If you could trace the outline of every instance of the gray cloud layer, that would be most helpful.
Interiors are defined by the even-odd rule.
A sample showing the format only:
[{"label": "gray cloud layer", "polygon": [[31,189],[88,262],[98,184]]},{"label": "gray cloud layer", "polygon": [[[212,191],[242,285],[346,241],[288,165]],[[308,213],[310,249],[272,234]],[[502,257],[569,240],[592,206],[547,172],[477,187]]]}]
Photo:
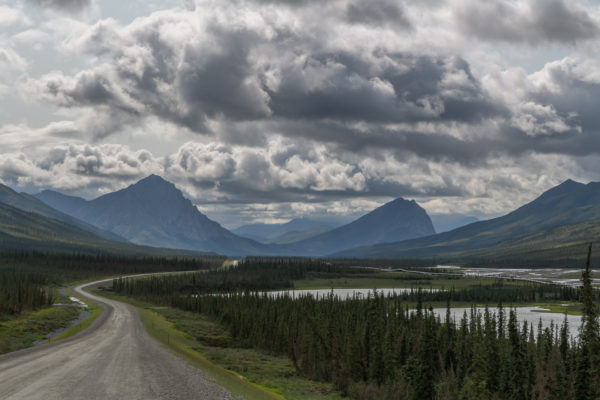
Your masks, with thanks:
[{"label": "gray cloud layer", "polygon": [[[26,187],[49,186],[90,195],[118,188],[149,173],[158,173],[179,183],[199,204],[258,204],[278,203],[309,204],[407,196],[421,198],[438,211],[448,209],[448,202],[437,202],[435,198],[463,198],[467,208],[490,214],[519,205],[535,187],[538,192],[572,175],[591,176],[590,160],[600,153],[599,117],[594,105],[599,95],[598,62],[582,53],[549,62],[535,74],[486,59],[499,41],[520,51],[550,44],[571,49],[584,43],[592,48],[598,37],[598,15],[585,3],[554,0],[416,2],[384,0],[365,1],[205,0],[186,3],[185,7],[158,11],[123,25],[110,18],[91,24],[73,23],[76,34],[59,29],[66,19],[44,23],[45,33],[58,35],[56,46],[64,55],[84,57],[83,68],[27,75],[27,61],[9,46],[0,49],[0,92],[20,74],[16,88],[29,101],[40,101],[55,107],[63,120],[35,130],[19,124],[0,129],[5,149],[0,166],[0,180]],[[152,140],[153,135],[196,139],[160,156],[118,144],[99,145],[132,132]],[[75,11],[83,9],[88,2],[36,0],[39,5]],[[36,141],[46,142],[43,159],[34,150]],[[495,193],[507,198],[511,200],[490,200]]]},{"label": "gray cloud layer", "polygon": [[41,7],[46,8],[52,9],[63,12],[72,13],[78,13],[91,5],[92,0],[27,0]]},{"label": "gray cloud layer", "polygon": [[562,42],[571,43],[597,37],[599,32],[598,21],[592,18],[585,9],[574,2],[559,0],[528,0],[524,2],[508,2],[500,0],[490,0],[486,1],[470,1],[464,2],[463,6],[456,9],[457,24],[467,33],[483,39],[500,41],[537,43],[542,42]]}]

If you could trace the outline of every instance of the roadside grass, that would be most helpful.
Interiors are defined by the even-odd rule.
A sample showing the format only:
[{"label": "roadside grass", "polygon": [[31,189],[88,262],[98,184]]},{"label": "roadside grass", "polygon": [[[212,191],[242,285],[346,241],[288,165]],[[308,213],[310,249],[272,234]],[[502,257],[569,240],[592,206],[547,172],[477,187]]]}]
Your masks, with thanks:
[{"label": "roadside grass", "polygon": [[200,314],[164,307],[156,307],[151,304],[115,294],[107,290],[95,289],[94,293],[131,304],[137,307],[144,326],[151,336],[160,342],[173,352],[214,378],[217,383],[229,390],[235,395],[249,400],[260,399],[281,399],[304,400],[317,398],[330,399],[342,399],[329,383],[311,381],[298,375],[291,361],[286,357],[268,354],[259,350],[236,347],[227,330],[221,325]]},{"label": "roadside grass", "polygon": [[25,313],[17,317],[10,318],[0,322],[0,354],[11,352],[32,346],[35,341],[42,339],[48,334],[69,324],[69,322],[77,318],[80,310],[68,307],[51,307]]},{"label": "roadside grass", "polygon": [[71,337],[85,329],[90,326],[95,319],[100,316],[103,310],[97,303],[91,301],[81,297],[77,296],[71,291],[67,288],[66,291],[69,295],[77,298],[87,304],[90,315],[82,321],[75,325],[67,329],[55,338],[50,339],[51,342],[62,340]]}]

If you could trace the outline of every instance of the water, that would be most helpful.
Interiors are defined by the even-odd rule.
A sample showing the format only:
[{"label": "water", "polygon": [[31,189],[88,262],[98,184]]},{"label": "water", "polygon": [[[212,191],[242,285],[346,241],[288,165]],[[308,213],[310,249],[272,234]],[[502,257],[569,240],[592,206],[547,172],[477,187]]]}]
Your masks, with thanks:
[{"label": "water", "polygon": [[[543,329],[551,327],[551,322],[560,327],[563,323],[565,316],[563,313],[556,313],[540,312],[543,308],[532,306],[527,307],[516,307],[517,319],[520,329],[526,320],[529,326],[533,324],[534,335],[537,333],[538,324],[541,317]],[[567,319],[569,326],[570,336],[577,337],[581,323],[581,316],[567,315]],[[465,310],[469,318],[471,310],[470,308],[451,308],[451,316],[458,325],[463,317]],[[446,315],[446,308],[436,308],[432,311],[443,321]],[[510,309],[504,307],[505,317],[507,321]],[[490,313],[497,313],[497,308],[489,308]],[[484,308],[478,306],[477,310],[483,315]]]},{"label": "water", "polygon": [[[582,269],[566,268],[546,268],[542,269],[514,268],[464,268],[459,271],[468,277],[483,277],[507,279],[515,279],[543,283],[553,283],[567,286],[576,287],[581,286],[581,277]],[[596,270],[592,270],[592,281],[594,285],[600,285],[600,271]]]},{"label": "water", "polygon": [[[328,297],[331,292],[335,296],[343,299],[356,296],[365,298],[370,295],[372,298],[373,294],[373,289],[363,288],[361,289],[321,289],[299,290],[287,290],[266,292],[268,295],[276,297],[283,296],[287,294],[294,299],[302,296],[311,295],[318,298]],[[416,292],[416,289],[406,288],[378,288],[376,290],[379,295],[383,294],[385,296],[397,294],[408,293],[412,290]],[[438,291],[438,289],[424,289],[423,292]]]}]

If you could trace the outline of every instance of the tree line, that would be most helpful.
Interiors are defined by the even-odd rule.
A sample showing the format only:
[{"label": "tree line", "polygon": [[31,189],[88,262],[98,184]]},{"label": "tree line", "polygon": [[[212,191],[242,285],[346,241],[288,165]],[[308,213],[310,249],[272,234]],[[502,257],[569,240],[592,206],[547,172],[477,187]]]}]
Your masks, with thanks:
[{"label": "tree line", "polygon": [[226,258],[220,256],[196,258],[140,257],[136,258],[105,255],[84,255],[18,251],[0,252],[0,319],[21,314],[23,311],[34,310],[52,305],[56,297],[53,288],[73,281],[115,275],[184,270],[213,269],[220,267]]},{"label": "tree line", "polygon": [[140,257],[120,256],[105,254],[90,255],[86,254],[56,253],[50,253],[31,251],[8,251],[0,253],[0,270],[12,269],[44,275],[50,283],[59,284],[98,277],[143,273],[188,270],[216,269],[222,265],[226,258],[221,256],[183,257]]},{"label": "tree line", "polygon": [[52,304],[54,300],[53,291],[47,287],[48,283],[46,277],[40,274],[29,272],[22,272],[15,269],[8,269],[6,270],[0,270],[0,317],[7,316],[17,315],[26,310],[35,310]]},{"label": "tree line", "polygon": [[[359,399],[543,399],[580,400],[595,399],[600,392],[598,364],[600,345],[594,293],[591,287],[588,262],[580,294],[584,307],[583,328],[578,340],[573,339],[566,319],[561,325],[556,324],[543,329],[540,322],[536,333],[532,324],[518,324],[516,310],[501,307],[479,311],[474,308],[458,324],[450,316],[450,292],[446,293],[447,309],[445,318],[436,317],[432,311],[423,306],[428,291],[415,290],[416,309],[411,310],[402,295],[384,296],[375,292],[366,299],[356,296],[344,300],[332,295],[318,298],[309,295],[294,299],[286,295],[276,297],[238,286],[227,295],[202,295],[191,289],[213,273],[113,281],[114,291],[149,301],[207,315],[226,326],[238,346],[253,347],[290,357],[299,374],[315,380],[329,381],[344,394]],[[457,289],[452,292],[452,298],[460,298],[462,291],[472,296],[482,290]],[[261,270],[258,262],[251,267],[263,272],[275,268],[286,269],[281,261]],[[527,293],[532,288],[524,286],[514,286]],[[293,263],[289,270],[301,270]],[[540,289],[535,289],[535,296],[540,296]],[[565,295],[574,296],[569,290]]]}]

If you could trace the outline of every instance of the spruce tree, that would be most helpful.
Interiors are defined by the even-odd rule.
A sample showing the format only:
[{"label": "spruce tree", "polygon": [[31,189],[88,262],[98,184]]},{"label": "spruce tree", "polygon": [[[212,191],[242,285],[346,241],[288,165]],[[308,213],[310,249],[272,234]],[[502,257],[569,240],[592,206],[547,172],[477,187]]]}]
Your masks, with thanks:
[{"label": "spruce tree", "polygon": [[582,323],[580,334],[580,342],[578,351],[575,375],[575,398],[579,400],[595,399],[595,395],[597,391],[598,355],[599,341],[598,313],[594,299],[593,290],[591,282],[591,255],[592,245],[590,244],[588,250],[586,265],[582,277],[581,301],[583,306]]}]

